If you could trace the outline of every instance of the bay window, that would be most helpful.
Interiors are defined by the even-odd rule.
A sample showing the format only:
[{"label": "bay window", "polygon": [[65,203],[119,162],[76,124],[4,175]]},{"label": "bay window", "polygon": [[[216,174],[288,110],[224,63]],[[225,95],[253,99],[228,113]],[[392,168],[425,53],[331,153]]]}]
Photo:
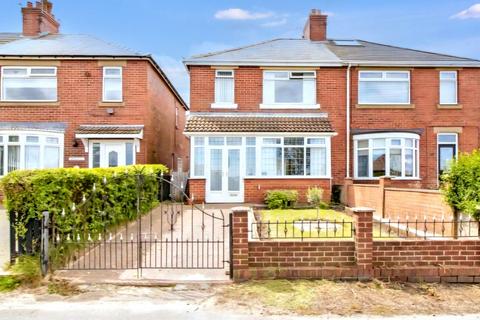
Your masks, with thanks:
[{"label": "bay window", "polygon": [[57,101],[57,71],[56,67],[2,67],[1,80],[2,85],[1,92],[1,101],[9,101],[52,102]]},{"label": "bay window", "polygon": [[264,108],[320,108],[316,103],[316,71],[264,71],[263,80],[263,104],[259,107]]},{"label": "bay window", "polygon": [[441,71],[439,75],[440,77],[440,104],[457,104],[457,71]]},{"label": "bay window", "polygon": [[53,168],[61,167],[63,163],[63,134],[52,133],[48,132],[37,132],[14,131],[6,133],[0,133],[0,177],[12,171],[20,169],[30,169]]},{"label": "bay window", "polygon": [[356,179],[368,179],[377,178],[383,176],[388,176],[408,179],[419,178],[419,135],[411,133],[378,133],[374,134],[364,134],[354,136],[355,164],[354,169]]},{"label": "bay window", "polygon": [[234,103],[234,70],[215,70],[215,102],[212,106],[212,108],[236,108],[236,105]]},{"label": "bay window", "polygon": [[358,98],[358,104],[410,104],[410,71],[359,71]]}]

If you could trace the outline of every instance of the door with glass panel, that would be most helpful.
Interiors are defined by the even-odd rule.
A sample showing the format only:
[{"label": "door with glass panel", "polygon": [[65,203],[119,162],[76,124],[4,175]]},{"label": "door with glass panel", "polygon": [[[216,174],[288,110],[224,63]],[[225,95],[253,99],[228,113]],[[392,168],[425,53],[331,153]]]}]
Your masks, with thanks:
[{"label": "door with glass panel", "polygon": [[206,201],[211,203],[214,202],[218,203],[227,202],[243,202],[243,180],[241,174],[241,140],[234,140],[228,137],[227,138],[226,145],[215,147],[210,146],[208,153],[208,160]]},{"label": "door with glass panel", "polygon": [[97,167],[115,167],[129,165],[134,164],[134,147],[132,142],[93,142],[92,141],[90,151],[91,149],[90,167],[96,168]]}]

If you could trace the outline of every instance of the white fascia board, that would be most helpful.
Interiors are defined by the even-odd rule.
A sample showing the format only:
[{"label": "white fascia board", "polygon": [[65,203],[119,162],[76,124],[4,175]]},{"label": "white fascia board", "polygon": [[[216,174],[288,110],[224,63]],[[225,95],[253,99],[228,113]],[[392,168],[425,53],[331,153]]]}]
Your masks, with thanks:
[{"label": "white fascia board", "polygon": [[143,139],[143,133],[139,133],[141,134],[76,134],[75,137],[81,139]]},{"label": "white fascia board", "polygon": [[300,132],[185,132],[184,130],[183,134],[189,136],[298,136],[302,137],[309,136],[324,136],[329,137],[336,136],[339,134],[336,132],[308,132],[304,133]]}]

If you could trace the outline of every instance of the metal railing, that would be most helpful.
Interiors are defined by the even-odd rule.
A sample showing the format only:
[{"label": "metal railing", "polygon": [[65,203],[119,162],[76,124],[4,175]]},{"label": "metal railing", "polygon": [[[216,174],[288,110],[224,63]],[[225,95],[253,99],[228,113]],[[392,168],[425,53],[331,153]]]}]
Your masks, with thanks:
[{"label": "metal railing", "polygon": [[480,237],[480,222],[472,219],[462,220],[448,220],[442,219],[438,220],[434,219],[430,220],[425,219],[401,220],[382,219],[382,220],[373,222],[373,238],[409,238],[416,239],[453,238],[476,238]]},{"label": "metal railing", "polygon": [[341,220],[304,220],[280,221],[260,221],[251,223],[251,238],[254,239],[267,240],[272,239],[298,239],[302,240],[317,239],[349,239],[353,238],[355,231],[353,222]]}]

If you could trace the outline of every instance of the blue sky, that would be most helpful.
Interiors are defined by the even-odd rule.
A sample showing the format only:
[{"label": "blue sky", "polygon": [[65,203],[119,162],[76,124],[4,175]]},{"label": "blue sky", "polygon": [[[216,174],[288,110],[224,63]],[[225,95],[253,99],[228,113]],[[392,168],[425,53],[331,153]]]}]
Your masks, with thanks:
[{"label": "blue sky", "polygon": [[[103,39],[118,43],[139,51],[154,54],[157,59],[184,97],[188,99],[188,76],[181,62],[182,58],[195,54],[214,51],[280,37],[300,37],[309,9],[316,8],[329,13],[328,34],[329,38],[353,38],[480,59],[480,0],[405,0],[399,1],[377,0],[301,0],[188,1],[136,0],[53,0],[55,14],[61,22],[61,32],[91,34]],[[18,0],[2,0],[2,9],[0,13],[0,31],[21,31],[20,5],[26,2]]]}]

